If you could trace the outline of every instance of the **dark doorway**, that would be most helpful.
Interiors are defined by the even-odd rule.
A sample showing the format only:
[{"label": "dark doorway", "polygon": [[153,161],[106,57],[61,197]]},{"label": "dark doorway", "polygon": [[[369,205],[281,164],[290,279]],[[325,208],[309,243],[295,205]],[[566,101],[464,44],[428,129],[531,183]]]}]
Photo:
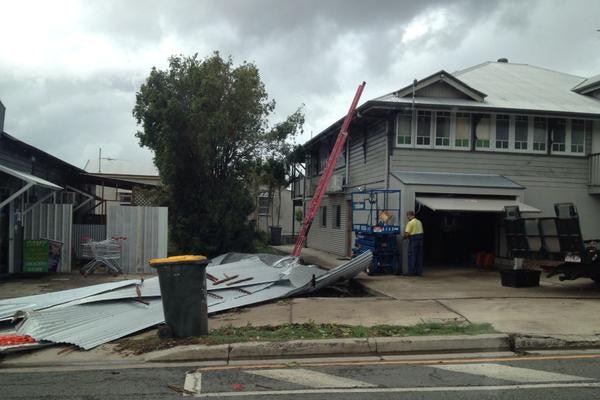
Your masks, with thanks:
[{"label": "dark doorway", "polygon": [[421,207],[416,216],[422,221],[425,233],[424,250],[424,263],[428,265],[472,265],[475,254],[482,251],[495,253],[498,217],[497,213],[449,212],[433,211],[426,207]]}]

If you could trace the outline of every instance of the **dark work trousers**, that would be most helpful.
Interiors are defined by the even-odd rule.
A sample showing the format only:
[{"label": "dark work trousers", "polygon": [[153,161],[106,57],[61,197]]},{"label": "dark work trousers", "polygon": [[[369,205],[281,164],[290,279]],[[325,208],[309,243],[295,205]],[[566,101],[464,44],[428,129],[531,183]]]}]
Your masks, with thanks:
[{"label": "dark work trousers", "polygon": [[423,234],[416,234],[408,237],[409,242],[408,249],[408,275],[422,275],[423,259]]}]

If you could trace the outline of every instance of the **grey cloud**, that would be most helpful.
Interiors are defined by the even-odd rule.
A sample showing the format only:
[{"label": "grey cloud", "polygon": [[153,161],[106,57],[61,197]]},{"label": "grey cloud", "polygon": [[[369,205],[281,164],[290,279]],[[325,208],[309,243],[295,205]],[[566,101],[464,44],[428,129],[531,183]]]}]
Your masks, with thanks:
[{"label": "grey cloud", "polygon": [[[364,100],[389,92],[442,68],[452,71],[501,57],[583,75],[600,74],[600,27],[596,17],[600,11],[600,3],[592,1],[569,2],[454,0],[402,1],[384,0],[376,2],[333,0],[312,0],[285,2],[280,0],[178,1],[167,3],[161,0],[133,1],[106,0],[82,3],[83,19],[80,23],[87,31],[103,36],[116,48],[132,52],[142,48],[154,49],[168,36],[175,37],[176,53],[207,55],[218,49],[224,55],[232,55],[236,64],[246,60],[257,63],[270,95],[279,103],[274,120],[294,111],[302,102],[307,104],[306,140],[312,130],[315,134],[344,114],[357,83],[365,79],[368,83]],[[55,70],[52,78],[33,72],[27,77],[14,75],[0,60],[0,97],[7,108],[6,131],[79,165],[96,153],[99,145],[116,152],[111,157],[147,157],[148,153],[137,146],[135,122],[131,115],[136,90],[153,65],[132,60],[132,65],[101,67],[81,80],[69,79],[67,74]],[[411,19],[442,7],[448,10],[450,24],[443,31],[430,32],[407,44],[400,43],[402,34]],[[164,66],[169,53],[147,60]]]}]

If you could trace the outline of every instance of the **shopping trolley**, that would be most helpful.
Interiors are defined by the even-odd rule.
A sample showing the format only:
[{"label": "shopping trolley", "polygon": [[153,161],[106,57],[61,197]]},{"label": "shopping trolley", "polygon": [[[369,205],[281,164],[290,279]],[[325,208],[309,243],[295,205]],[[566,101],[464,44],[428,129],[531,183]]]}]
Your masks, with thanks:
[{"label": "shopping trolley", "polygon": [[100,241],[94,241],[89,239],[82,244],[82,254],[83,258],[92,259],[79,270],[82,275],[87,275],[94,272],[98,266],[105,266],[108,273],[118,274],[122,273],[120,262],[121,262],[122,249],[121,242],[127,238],[125,237],[114,237],[109,239]]}]

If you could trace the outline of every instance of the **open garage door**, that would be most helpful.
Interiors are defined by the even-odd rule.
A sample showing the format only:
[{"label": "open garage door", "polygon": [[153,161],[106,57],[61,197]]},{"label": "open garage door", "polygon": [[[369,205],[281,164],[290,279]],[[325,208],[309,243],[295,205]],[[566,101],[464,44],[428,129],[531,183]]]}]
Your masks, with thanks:
[{"label": "open garage door", "polygon": [[541,211],[537,208],[518,201],[514,198],[502,197],[474,197],[445,195],[447,196],[416,195],[415,199],[417,204],[418,216],[423,223],[426,232],[425,239],[425,259],[428,264],[440,266],[447,265],[465,265],[472,266],[476,254],[481,252],[492,253],[496,256],[506,256],[505,252],[506,246],[503,231],[503,215],[505,206],[518,205],[521,211],[525,213],[537,213]]}]

